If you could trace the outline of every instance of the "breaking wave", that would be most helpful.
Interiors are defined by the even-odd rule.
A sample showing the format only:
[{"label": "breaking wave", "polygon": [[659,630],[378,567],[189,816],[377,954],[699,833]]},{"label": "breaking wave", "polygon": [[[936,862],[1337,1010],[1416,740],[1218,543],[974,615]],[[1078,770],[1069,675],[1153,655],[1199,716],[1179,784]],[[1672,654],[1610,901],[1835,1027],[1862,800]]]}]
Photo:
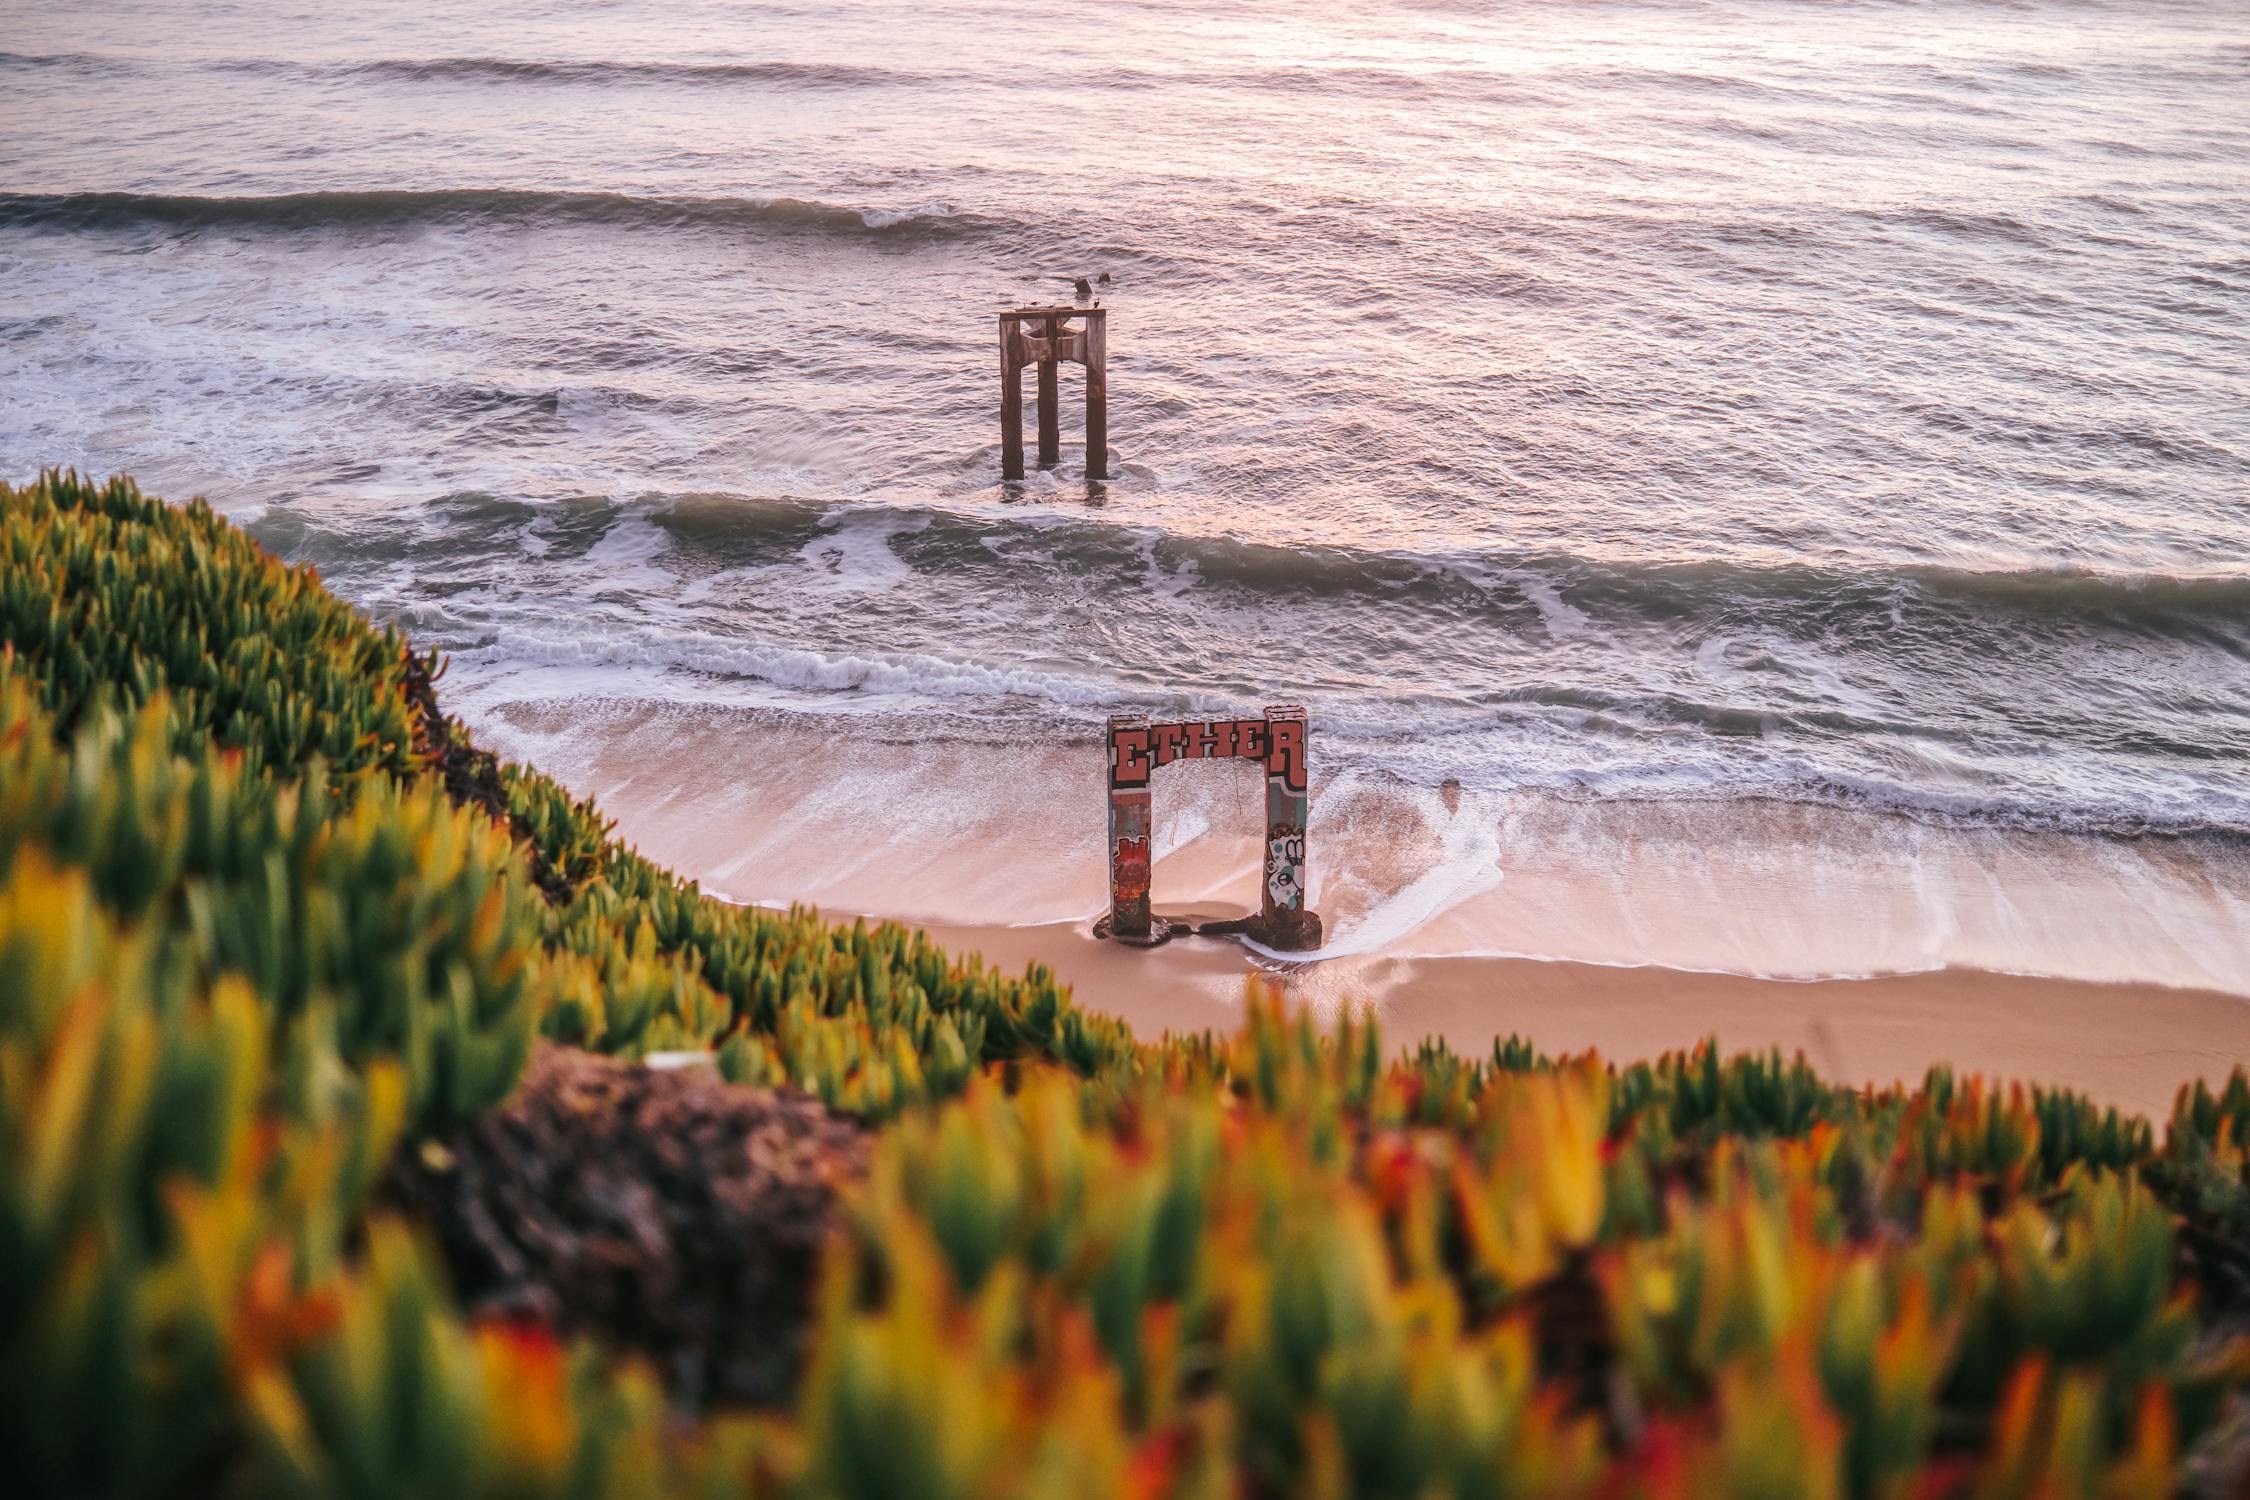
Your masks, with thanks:
[{"label": "breaking wave", "polygon": [[0,194],[0,226],[95,232],[152,227],[184,231],[214,228],[244,228],[298,231],[494,222],[588,224],[658,229],[709,228],[933,239],[967,236],[995,226],[995,221],[937,206],[900,210],[858,208],[790,197],[641,196],[632,194],[496,188],[458,188],[430,190],[326,191],[249,196],[214,196],[117,192]]},{"label": "breaking wave", "polygon": [[814,89],[914,85],[930,81],[928,75],[862,64],[748,60],[720,62],[460,56],[374,59],[334,63],[251,56],[177,61],[79,52],[35,53],[0,52],[0,69],[65,69],[99,75],[159,72],[168,68],[191,67],[258,76],[337,80],[592,84],[688,86],[746,84]]},{"label": "breaking wave", "polygon": [[1185,568],[1199,585],[1240,588],[1260,595],[1349,600],[1475,591],[1524,594],[1527,580],[1540,579],[1560,590],[1543,602],[1579,610],[1619,606],[1669,619],[1767,606],[1823,615],[1858,614],[1889,620],[1904,600],[1936,605],[1988,620],[2084,626],[2130,634],[2224,639],[2250,650],[2250,575],[2105,571],[2073,568],[1982,569],[1906,563],[1887,566],[1640,559],[1493,549],[1430,551],[1278,543],[1045,515],[1023,520],[920,506],[852,507],[825,502],[696,495],[627,502],[681,541],[723,559],[732,551],[759,549],[767,532],[793,532],[862,511],[910,515],[942,557],[973,563],[1028,548],[1067,570],[1098,577],[1134,554],[1156,553],[1174,573]]}]

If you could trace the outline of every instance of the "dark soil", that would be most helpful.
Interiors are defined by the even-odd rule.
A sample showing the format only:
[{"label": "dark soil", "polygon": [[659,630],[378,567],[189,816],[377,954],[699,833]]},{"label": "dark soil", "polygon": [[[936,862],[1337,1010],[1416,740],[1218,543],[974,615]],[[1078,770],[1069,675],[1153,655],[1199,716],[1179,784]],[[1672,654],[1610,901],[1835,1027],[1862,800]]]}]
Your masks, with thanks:
[{"label": "dark soil", "polygon": [[1572,1253],[1557,1272],[1525,1290],[1523,1299],[1532,1316],[1541,1381],[1558,1383],[1569,1395],[1569,1411],[1600,1414],[1612,1441],[1623,1447],[1638,1417],[1614,1408],[1625,1389],[1607,1302],[1588,1252]]},{"label": "dark soil", "polygon": [[384,1196],[437,1233],[459,1297],[472,1313],[535,1317],[565,1336],[587,1335],[652,1358],[678,1400],[772,1403],[787,1395],[797,1370],[820,1247],[838,1218],[837,1188],[866,1170],[866,1139],[859,1127],[806,1096],[749,1089],[699,1070],[657,1071],[565,1049],[542,1047],[509,1103],[399,1156],[386,1182]]},{"label": "dark soil", "polygon": [[572,894],[568,880],[552,866],[530,833],[513,818],[496,756],[473,746],[465,729],[447,717],[438,704],[432,680],[422,658],[410,650],[405,655],[405,695],[416,722],[417,748],[429,757],[455,806],[478,808],[503,827],[526,852],[533,880],[551,906],[566,903]]}]

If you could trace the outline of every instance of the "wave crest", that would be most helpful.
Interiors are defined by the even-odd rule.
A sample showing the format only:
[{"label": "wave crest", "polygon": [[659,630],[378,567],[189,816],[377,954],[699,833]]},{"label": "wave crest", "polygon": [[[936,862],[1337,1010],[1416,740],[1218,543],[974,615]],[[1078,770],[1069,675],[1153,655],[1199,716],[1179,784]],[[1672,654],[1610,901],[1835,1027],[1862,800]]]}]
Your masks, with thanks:
[{"label": "wave crest", "polygon": [[271,229],[285,232],[475,222],[552,223],[879,236],[896,239],[936,239],[968,236],[996,226],[994,221],[938,205],[902,211],[852,207],[789,197],[696,197],[500,188],[455,188],[430,190],[319,191],[255,196],[215,196],[113,192],[0,194],[0,226],[95,232],[151,227],[187,231],[211,228]]},{"label": "wave crest", "polygon": [[[710,63],[587,59],[523,59],[500,57],[442,57],[425,59],[380,59],[322,69],[338,77],[392,79],[411,81],[512,81],[610,85],[651,83],[696,86],[749,83],[802,88],[848,88],[914,84],[926,81],[923,75],[860,64],[790,62],[769,60]],[[296,65],[276,62],[275,67],[288,68]]]}]

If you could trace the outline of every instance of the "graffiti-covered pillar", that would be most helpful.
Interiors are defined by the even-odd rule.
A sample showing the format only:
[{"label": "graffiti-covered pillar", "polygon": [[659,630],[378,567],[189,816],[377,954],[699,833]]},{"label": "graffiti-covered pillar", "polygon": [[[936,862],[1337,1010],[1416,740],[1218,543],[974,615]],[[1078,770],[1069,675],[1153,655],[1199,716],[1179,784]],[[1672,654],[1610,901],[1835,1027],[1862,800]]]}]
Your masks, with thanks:
[{"label": "graffiti-covered pillar", "polygon": [[1308,734],[1306,711],[1298,705],[1277,705],[1266,708],[1266,830],[1259,937],[1272,947],[1297,950],[1317,948],[1322,938],[1319,917],[1307,908]]},{"label": "graffiti-covered pillar", "polygon": [[1145,714],[1112,715],[1108,721],[1108,835],[1111,902],[1107,934],[1128,942],[1155,941],[1150,906],[1152,804],[1149,724]]},{"label": "graffiti-covered pillar", "polygon": [[[1114,715],[1108,719],[1108,840],[1111,909],[1096,925],[1096,934],[1139,945],[1154,945],[1177,933],[1244,934],[1279,950],[1304,951],[1321,947],[1322,923],[1306,906],[1306,838],[1308,806],[1308,726],[1304,709],[1290,705],[1267,708],[1264,718],[1153,724],[1140,714]],[[1195,923],[1154,915],[1149,904],[1153,856],[1151,780],[1155,771],[1178,760],[1239,759],[1263,763],[1266,785],[1260,912],[1252,917]]]}]

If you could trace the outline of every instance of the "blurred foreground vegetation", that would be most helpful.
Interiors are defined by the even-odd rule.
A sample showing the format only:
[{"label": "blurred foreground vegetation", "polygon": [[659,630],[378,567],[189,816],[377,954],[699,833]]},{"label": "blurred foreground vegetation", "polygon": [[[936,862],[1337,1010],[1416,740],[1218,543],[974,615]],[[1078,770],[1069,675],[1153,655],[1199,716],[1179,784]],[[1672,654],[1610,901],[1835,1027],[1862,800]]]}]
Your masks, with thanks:
[{"label": "blurred foreground vegetation", "polygon": [[[1512,1039],[1475,1058],[1433,1044],[1401,1055],[1355,1020],[1325,1031],[1261,1002],[1236,1036],[1144,1040],[1079,1009],[1044,969],[1011,978],[937,951],[919,933],[722,905],[616,843],[596,811],[532,770],[493,763],[436,707],[441,670],[207,511],[52,475],[0,496],[0,1460],[28,1494],[454,1496],[2159,1496],[2239,1481],[2250,1290],[2250,1080],[2185,1090],[2161,1131],[2070,1095],[1931,1073],[1917,1089],[1844,1089],[1781,1057],[1544,1058]],[[800,1090],[876,1131],[804,1310],[810,1351],[786,1400],[766,1410],[691,1409],[639,1361],[524,1318],[465,1316],[422,1229],[381,1205],[385,1170],[508,1098],[539,1039],[614,1055],[705,1048],[734,1085]]]}]

